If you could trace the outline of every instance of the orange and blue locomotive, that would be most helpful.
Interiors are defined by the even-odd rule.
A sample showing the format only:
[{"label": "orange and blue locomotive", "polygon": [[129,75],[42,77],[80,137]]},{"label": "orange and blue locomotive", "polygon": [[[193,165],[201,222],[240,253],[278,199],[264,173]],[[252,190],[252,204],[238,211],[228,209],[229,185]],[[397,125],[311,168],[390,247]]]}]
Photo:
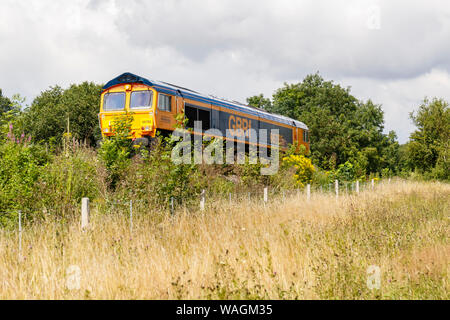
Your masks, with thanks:
[{"label": "orange and blue locomotive", "polygon": [[237,142],[250,143],[248,132],[253,129],[257,132],[261,129],[278,130],[282,148],[294,143],[305,146],[309,151],[308,127],[302,122],[283,116],[270,113],[264,110],[209,95],[205,95],[189,89],[164,82],[151,80],[129,73],[125,73],[109,81],[103,88],[99,117],[101,130],[104,137],[113,135],[112,127],[114,120],[118,116],[127,112],[133,114],[132,131],[132,138],[145,143],[155,137],[158,131],[163,134],[167,134],[175,130],[177,122],[176,115],[181,114],[188,118],[187,127],[193,129],[195,121],[201,121],[203,132],[209,129],[217,129],[223,132],[230,129],[236,133],[233,139]]}]

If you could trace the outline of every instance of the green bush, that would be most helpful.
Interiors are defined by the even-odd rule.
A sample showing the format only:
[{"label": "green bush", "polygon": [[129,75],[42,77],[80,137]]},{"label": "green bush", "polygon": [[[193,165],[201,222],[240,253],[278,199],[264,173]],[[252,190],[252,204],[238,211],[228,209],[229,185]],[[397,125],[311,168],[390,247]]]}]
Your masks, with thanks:
[{"label": "green bush", "polygon": [[340,181],[354,181],[356,177],[355,166],[354,168],[353,164],[348,161],[347,161],[343,164],[339,164],[338,169],[337,168],[335,177]]},{"label": "green bush", "polygon": [[311,183],[314,173],[316,170],[312,164],[311,159],[308,158],[302,155],[296,155],[292,154],[283,158],[283,167],[291,168],[295,168],[294,177],[297,186],[303,188],[306,184]]},{"label": "green bush", "polygon": [[83,197],[87,197],[93,200],[97,198],[101,192],[105,190],[102,177],[102,169],[100,163],[97,161],[95,152],[92,149],[76,147],[66,153],[57,155],[41,169],[41,174],[36,186],[36,200],[39,204],[41,211],[46,212],[51,216],[55,215],[60,218],[68,217],[78,211]]},{"label": "green bush", "polygon": [[47,162],[49,158],[44,149],[40,145],[29,144],[27,139],[23,136],[17,139],[11,132],[6,143],[0,144],[0,212],[3,212],[0,216],[0,226],[8,226],[16,223],[17,214],[17,210],[22,210],[28,218],[34,218],[31,214],[37,206],[35,199],[36,195],[35,188],[35,184],[41,173],[42,168]]},{"label": "green bush", "polygon": [[112,131],[114,135],[103,140],[99,149],[98,152],[99,157],[105,165],[108,175],[107,179],[110,187],[114,189],[124,174],[130,163],[130,159],[134,152],[132,145],[131,134],[131,129],[133,118],[130,114],[126,114],[117,118],[112,125]]},{"label": "green bush", "polygon": [[193,164],[174,164],[171,159],[171,144],[159,137],[155,142],[151,151],[147,157],[136,155],[124,173],[121,183],[117,185],[116,191],[114,195],[116,199],[142,199],[154,207],[167,207],[172,196],[176,202],[187,203],[193,201],[197,201],[197,197],[205,186],[206,181],[200,173],[198,166]]}]

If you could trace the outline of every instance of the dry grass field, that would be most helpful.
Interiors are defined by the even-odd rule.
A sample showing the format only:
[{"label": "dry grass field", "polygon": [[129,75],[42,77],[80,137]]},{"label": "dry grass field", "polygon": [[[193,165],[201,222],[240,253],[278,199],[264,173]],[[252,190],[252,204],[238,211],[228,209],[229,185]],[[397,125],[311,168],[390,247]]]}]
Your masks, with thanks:
[{"label": "dry grass field", "polygon": [[[309,202],[303,194],[271,199],[266,206],[259,200],[247,201],[209,200],[205,212],[180,209],[172,216],[147,209],[134,216],[134,228],[130,235],[128,216],[122,213],[106,215],[91,211],[91,229],[81,232],[78,219],[64,225],[50,221],[25,227],[22,242],[22,257],[18,251],[18,233],[4,231],[0,232],[0,299],[449,299],[449,265],[450,257],[449,226],[450,185],[439,183],[393,182],[355,195],[341,195],[337,201],[334,194],[313,193]],[[369,266],[378,266],[380,270],[380,289],[367,286],[372,275],[367,273]]]}]

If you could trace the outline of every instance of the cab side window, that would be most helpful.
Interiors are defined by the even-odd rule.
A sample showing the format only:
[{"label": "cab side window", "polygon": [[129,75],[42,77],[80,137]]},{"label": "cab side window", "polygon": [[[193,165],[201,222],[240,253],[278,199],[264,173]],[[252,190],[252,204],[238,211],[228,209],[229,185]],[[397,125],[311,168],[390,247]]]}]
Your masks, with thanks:
[{"label": "cab side window", "polygon": [[159,94],[158,103],[158,109],[162,111],[172,112],[171,111],[171,97],[167,95],[161,94]]},{"label": "cab side window", "polygon": [[303,141],[305,142],[309,142],[309,135],[307,130],[303,130]]}]

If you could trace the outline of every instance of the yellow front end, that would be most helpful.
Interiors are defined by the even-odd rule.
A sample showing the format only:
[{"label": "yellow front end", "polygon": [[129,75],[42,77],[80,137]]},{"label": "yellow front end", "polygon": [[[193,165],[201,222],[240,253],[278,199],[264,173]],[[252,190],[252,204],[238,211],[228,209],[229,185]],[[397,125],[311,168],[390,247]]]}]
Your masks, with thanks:
[{"label": "yellow front end", "polygon": [[128,112],[133,117],[132,128],[132,137],[135,139],[146,137],[154,137],[156,131],[154,118],[156,102],[156,91],[152,88],[148,86],[140,84],[125,84],[116,86],[104,91],[101,95],[101,101],[99,117],[99,122],[103,137],[107,137],[113,135],[113,129],[114,121]]}]

